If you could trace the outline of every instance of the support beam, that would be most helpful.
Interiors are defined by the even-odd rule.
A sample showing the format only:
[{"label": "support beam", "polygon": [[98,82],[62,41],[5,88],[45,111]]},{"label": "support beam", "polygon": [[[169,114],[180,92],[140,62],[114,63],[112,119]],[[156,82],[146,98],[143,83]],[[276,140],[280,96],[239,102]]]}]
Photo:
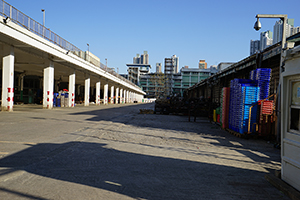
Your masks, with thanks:
[{"label": "support beam", "polygon": [[111,86],[111,93],[110,97],[111,97],[110,103],[113,104],[114,104],[114,86]]},{"label": "support beam", "polygon": [[104,105],[107,105],[108,103],[108,84],[105,84],[104,87],[104,98],[103,96],[104,101]]},{"label": "support beam", "polygon": [[115,104],[119,104],[119,88],[116,88],[115,102]]},{"label": "support beam", "polygon": [[53,61],[47,61],[44,69],[43,86],[43,108],[46,109],[52,109],[53,107],[53,101],[54,83],[54,65]]},{"label": "support beam", "polygon": [[96,84],[96,105],[100,105],[100,87],[101,85],[99,80]]},{"label": "support beam", "polygon": [[75,76],[75,71],[69,75],[69,92],[68,107],[74,107],[75,105],[75,80],[76,74]]},{"label": "support beam", "polygon": [[126,103],[130,103],[129,95],[129,91],[126,92],[126,96],[127,100]]},{"label": "support beam", "polygon": [[123,89],[120,89],[120,104],[123,104],[124,103],[123,96]]},{"label": "support beam", "polygon": [[85,82],[85,87],[84,102],[84,106],[89,106],[90,96],[90,77],[88,77],[90,76],[86,77]]},{"label": "support beam", "polygon": [[23,73],[19,75],[19,80],[18,78],[19,84],[18,84],[20,88],[20,100],[23,101],[23,96],[24,84],[24,80],[25,74]]},{"label": "support beam", "polygon": [[13,111],[14,97],[14,48],[11,46],[5,45],[3,48],[4,51],[4,55],[2,63],[3,67],[2,68],[2,99],[1,110],[4,111]]},{"label": "support beam", "polygon": [[126,105],[127,101],[127,90],[124,90],[124,102]]}]

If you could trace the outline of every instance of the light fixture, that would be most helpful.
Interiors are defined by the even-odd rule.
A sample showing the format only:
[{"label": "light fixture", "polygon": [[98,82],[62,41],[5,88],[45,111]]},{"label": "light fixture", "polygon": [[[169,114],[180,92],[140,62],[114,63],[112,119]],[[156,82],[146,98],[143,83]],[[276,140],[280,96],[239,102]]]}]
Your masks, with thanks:
[{"label": "light fixture", "polygon": [[254,25],[254,29],[257,31],[261,29],[261,24],[258,17],[257,20]]},{"label": "light fixture", "polygon": [[9,16],[8,18],[7,16],[4,20],[3,18],[3,21],[6,25],[10,20]]}]

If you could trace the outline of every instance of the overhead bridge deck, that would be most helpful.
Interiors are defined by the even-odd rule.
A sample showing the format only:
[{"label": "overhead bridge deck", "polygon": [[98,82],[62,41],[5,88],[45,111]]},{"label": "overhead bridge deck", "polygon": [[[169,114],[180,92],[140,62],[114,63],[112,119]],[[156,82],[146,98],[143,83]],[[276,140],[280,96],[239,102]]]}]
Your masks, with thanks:
[{"label": "overhead bridge deck", "polygon": [[[142,102],[144,93],[141,88],[122,77],[99,62],[95,62],[88,52],[84,52],[77,48],[42,25],[33,20],[4,1],[0,1],[0,51],[2,70],[2,78],[1,97],[1,111],[13,111],[14,102],[23,100],[24,90],[24,77],[39,77],[40,83],[40,90],[42,91],[41,100],[43,107],[49,109],[53,108],[53,94],[59,90],[59,83],[65,83],[69,94],[67,106],[72,107],[75,105],[76,95],[82,95],[82,101],[86,107],[89,105],[91,95],[93,96],[93,100],[98,106],[102,101],[103,104],[114,103]],[[83,53],[87,53],[85,57],[79,55]]]}]

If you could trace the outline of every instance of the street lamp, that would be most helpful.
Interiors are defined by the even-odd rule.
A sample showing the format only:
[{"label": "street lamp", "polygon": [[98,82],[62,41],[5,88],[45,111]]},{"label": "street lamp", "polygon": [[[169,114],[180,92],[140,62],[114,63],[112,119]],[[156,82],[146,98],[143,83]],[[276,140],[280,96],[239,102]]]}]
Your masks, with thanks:
[{"label": "street lamp", "polygon": [[88,55],[86,59],[88,60],[86,61],[90,61],[89,54],[89,44],[87,42],[88,50]]},{"label": "street lamp", "polygon": [[279,18],[283,21],[282,30],[283,28],[282,33],[281,50],[281,54],[280,65],[279,76],[282,70],[283,71],[284,67],[283,69],[283,51],[285,49],[286,41],[286,29],[287,15],[279,14],[257,14],[256,16],[257,20],[254,25],[254,29],[258,31],[261,27],[261,22],[260,24],[259,18]]},{"label": "street lamp", "polygon": [[107,71],[107,58],[105,58],[106,63],[105,67],[105,71]]},{"label": "street lamp", "polygon": [[41,10],[43,13],[43,28],[42,26],[43,30],[43,38],[45,35],[45,9],[41,9]]},{"label": "street lamp", "polygon": [[254,25],[254,29],[258,31],[261,27],[261,23],[259,22],[259,18],[279,18],[283,21],[282,30],[281,52],[280,57],[279,76],[279,82],[277,90],[277,96],[276,94],[277,102],[276,100],[277,106],[277,125],[276,129],[277,135],[277,141],[279,142],[281,138],[281,93],[281,80],[280,75],[281,77],[281,72],[284,71],[284,65],[283,67],[284,59],[284,55],[283,50],[285,49],[286,43],[286,29],[287,15],[281,14],[276,15],[272,14],[257,14],[256,16],[257,20]]},{"label": "street lamp", "polygon": [[43,13],[43,26],[45,26],[45,9],[41,9],[41,10]]}]

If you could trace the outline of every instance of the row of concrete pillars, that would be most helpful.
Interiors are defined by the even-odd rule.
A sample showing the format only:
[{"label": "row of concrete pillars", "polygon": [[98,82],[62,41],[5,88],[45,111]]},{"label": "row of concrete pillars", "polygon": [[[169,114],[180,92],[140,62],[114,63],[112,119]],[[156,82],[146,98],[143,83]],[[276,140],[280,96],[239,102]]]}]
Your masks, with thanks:
[{"label": "row of concrete pillars", "polygon": [[[3,49],[4,51],[2,73],[2,88],[1,111],[13,111],[14,99],[14,47],[5,45]],[[53,61],[48,60],[45,64],[43,72],[43,108],[48,109],[53,109],[54,85],[54,65]],[[120,89],[119,87],[111,86],[110,93],[110,103],[114,104],[123,103],[131,103],[136,100],[140,96],[134,92],[129,91],[124,89]],[[68,106],[71,107],[75,107],[75,79],[76,75],[74,70],[69,76],[69,84],[68,93],[69,91]],[[84,105],[88,106],[90,102],[90,77],[86,75],[85,79],[84,100]],[[95,101],[96,105],[100,105],[101,100],[100,93],[100,87],[101,85],[100,80],[96,84],[96,99]],[[103,100],[103,104],[109,104],[108,84],[104,84]],[[21,77],[20,84],[22,89],[23,81],[23,77]]]}]

